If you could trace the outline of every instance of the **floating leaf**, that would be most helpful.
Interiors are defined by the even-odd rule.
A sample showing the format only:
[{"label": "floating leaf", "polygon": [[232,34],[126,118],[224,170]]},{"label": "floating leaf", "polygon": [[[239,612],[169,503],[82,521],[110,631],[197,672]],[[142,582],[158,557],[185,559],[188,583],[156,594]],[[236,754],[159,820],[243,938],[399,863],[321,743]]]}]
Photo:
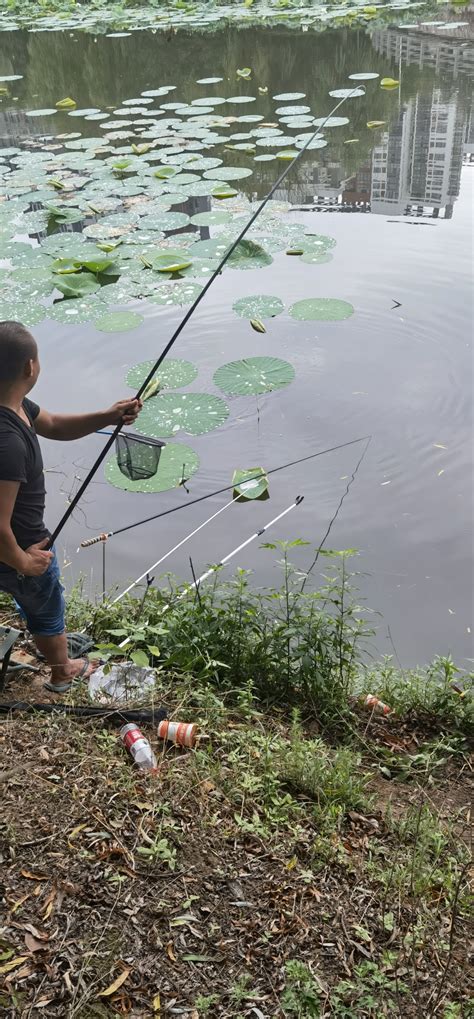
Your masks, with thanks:
[{"label": "floating leaf", "polygon": [[332,255],[327,252],[321,251],[315,251],[309,250],[301,253],[301,261],[307,264],[324,264],[332,260]]},{"label": "floating leaf", "polygon": [[144,320],[142,315],[132,311],[118,311],[105,314],[97,319],[95,323],[95,328],[100,331],[107,332],[124,332],[133,330],[142,324]]},{"label": "floating leaf", "polygon": [[158,470],[152,478],[135,482],[129,480],[121,473],[115,457],[107,462],[105,469],[106,480],[116,487],[126,491],[148,493],[152,493],[167,491],[179,487],[183,480],[187,481],[199,468],[200,462],[198,455],[187,445],[175,443],[169,443],[162,448]]},{"label": "floating leaf", "polygon": [[371,121],[367,121],[367,128],[371,129],[375,129],[380,128],[385,125],[386,121],[372,120]]},{"label": "floating leaf", "polygon": [[230,268],[237,269],[249,269],[263,267],[271,264],[273,260],[271,256],[264,249],[261,245],[246,239],[242,239],[227,260],[227,264]]},{"label": "floating leaf", "polygon": [[359,72],[348,75],[351,80],[362,81],[375,79],[379,77],[379,73],[375,72]]},{"label": "floating leaf", "polygon": [[284,303],[277,297],[266,295],[252,295],[254,296],[245,297],[238,299],[232,306],[235,313],[241,317],[249,319],[269,318],[274,317],[282,313],[284,309]]},{"label": "floating leaf", "polygon": [[381,79],[380,86],[381,87],[388,90],[398,88],[399,84],[400,84],[399,80],[394,79],[390,77],[386,77]]},{"label": "floating leaf", "polygon": [[152,269],[158,272],[173,273],[182,271],[192,265],[192,260],[186,257],[180,258],[173,257],[172,253],[169,255],[162,254],[164,255],[155,256],[151,262]]},{"label": "floating leaf", "polygon": [[197,84],[212,84],[221,82],[224,79],[221,77],[207,77],[209,78],[204,78],[197,80]]},{"label": "floating leaf", "polygon": [[80,298],[93,293],[99,289],[100,285],[92,274],[87,272],[83,273],[59,276],[55,281],[56,288],[67,298]]},{"label": "floating leaf", "polygon": [[251,68],[246,67],[241,69],[237,69],[236,73],[238,77],[245,79],[250,79],[252,73]]},{"label": "floating leaf", "polygon": [[[165,389],[176,389],[189,385],[197,376],[198,370],[191,362],[179,359],[166,359],[158,370],[157,375],[162,390]],[[126,376],[126,384],[137,391],[141,386],[153,367],[154,362],[150,360],[139,363],[132,367],[128,372]]]},{"label": "floating leaf", "polygon": [[66,223],[72,224],[80,221],[84,218],[85,214],[84,212],[77,209],[72,209],[51,204],[52,203],[44,203],[44,207],[50,218],[61,224]]},{"label": "floating leaf", "polygon": [[251,169],[243,167],[234,167],[230,166],[224,168],[220,167],[208,170],[204,172],[203,177],[210,180],[221,180],[225,177],[225,181],[230,180],[242,179],[252,175],[253,171]]},{"label": "floating leaf", "polygon": [[217,387],[229,395],[244,395],[268,392],[288,385],[294,378],[295,374],[294,369],[288,362],[272,357],[254,357],[228,363],[220,367],[214,374],[214,381]]},{"label": "floating leaf", "polygon": [[161,384],[159,378],[153,378],[148,384],[142,394],[141,399],[143,403],[150,399],[159,393],[161,389]]},{"label": "floating leaf", "polygon": [[229,414],[229,408],[221,398],[209,394],[193,393],[179,394],[175,392],[161,395],[145,406],[139,415],[136,424],[136,429],[143,434],[154,437],[171,436],[181,430],[192,435],[204,434],[213,430],[225,422]]},{"label": "floating leaf", "polygon": [[290,315],[295,319],[302,321],[333,321],[346,319],[354,313],[354,309],[352,305],[347,302],[338,299],[316,298],[299,301],[292,305],[289,310]]},{"label": "floating leaf", "polygon": [[218,186],[212,189],[211,194],[215,198],[220,200],[229,199],[234,197],[239,193],[234,189],[230,187],[227,188]]},{"label": "floating leaf", "polygon": [[329,92],[329,96],[335,98],[354,98],[363,96],[366,94],[364,88],[359,88],[355,87],[353,88],[342,88],[333,90]]},{"label": "floating leaf", "polygon": [[251,327],[257,332],[260,333],[266,333],[266,328],[262,322],[258,319],[251,319],[250,322]]},{"label": "floating leaf", "polygon": [[306,94],[299,92],[294,92],[292,93],[284,93],[273,96],[274,100],[282,102],[299,100],[305,98]]},{"label": "floating leaf", "polygon": [[268,477],[263,467],[253,467],[245,469],[236,469],[233,475],[232,482],[234,486],[233,495],[234,498],[240,496],[240,501],[261,499],[268,498],[268,488],[269,484]]},{"label": "floating leaf", "polygon": [[182,306],[191,303],[198,297],[202,290],[202,286],[198,284],[183,280],[183,281],[169,283],[157,288],[148,300],[154,304],[165,306],[177,305]]},{"label": "floating leaf", "polygon": [[76,101],[70,97],[67,97],[55,103],[57,109],[61,110],[74,109],[77,105]]},{"label": "floating leaf", "polygon": [[232,219],[232,215],[228,212],[216,210],[214,211],[199,213],[191,217],[191,224],[198,226],[204,226],[219,225],[230,222]]}]

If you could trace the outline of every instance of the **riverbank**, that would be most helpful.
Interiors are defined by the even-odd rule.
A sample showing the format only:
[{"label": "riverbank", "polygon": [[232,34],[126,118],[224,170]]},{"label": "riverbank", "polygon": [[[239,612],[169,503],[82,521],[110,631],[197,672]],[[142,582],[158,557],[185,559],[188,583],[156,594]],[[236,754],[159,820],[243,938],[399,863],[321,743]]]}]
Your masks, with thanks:
[{"label": "riverbank", "polygon": [[[152,727],[144,727],[158,754],[158,775],[144,779],[120,744],[116,728],[59,715],[11,716],[2,720],[4,894],[7,912],[2,934],[0,970],[6,983],[0,1004],[15,1019],[41,1006],[50,1017],[167,1016],[271,1017],[438,1016],[448,1019],[470,1015],[466,960],[471,766],[467,740],[473,705],[450,659],[437,659],[428,669],[401,674],[388,659],[367,669],[363,660],[368,627],[353,602],[343,560],[342,575],[332,575],[324,592],[297,594],[287,563],[281,592],[251,593],[241,572],[232,583],[201,591],[201,602],[185,598],[162,614],[167,595],[151,590],[144,604],[135,599],[109,610],[88,605],[77,594],[70,601],[70,626],[89,620],[102,655],[116,657],[118,643],[131,636],[128,649],[138,662],[148,659],[156,669],[155,705],[166,704],[170,717],[197,722],[203,737],[194,751],[163,746]],[[10,681],[3,700],[45,701],[40,678]],[[397,709],[384,717],[362,703],[368,691]],[[78,687],[69,702],[84,703],[87,694]]]}]

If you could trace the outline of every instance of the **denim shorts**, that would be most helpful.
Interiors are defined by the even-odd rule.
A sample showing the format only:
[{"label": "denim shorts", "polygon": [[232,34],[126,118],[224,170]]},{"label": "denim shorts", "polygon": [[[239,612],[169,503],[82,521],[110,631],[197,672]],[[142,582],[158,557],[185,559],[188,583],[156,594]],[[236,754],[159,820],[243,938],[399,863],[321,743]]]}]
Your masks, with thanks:
[{"label": "denim shorts", "polygon": [[65,602],[63,593],[64,589],[60,581],[60,571],[55,551],[53,548],[53,557],[47,570],[40,576],[28,577],[19,577],[14,570],[0,571],[0,591],[10,594],[14,598],[21,613],[25,619],[28,630],[34,635],[48,637],[62,634],[65,630]]}]

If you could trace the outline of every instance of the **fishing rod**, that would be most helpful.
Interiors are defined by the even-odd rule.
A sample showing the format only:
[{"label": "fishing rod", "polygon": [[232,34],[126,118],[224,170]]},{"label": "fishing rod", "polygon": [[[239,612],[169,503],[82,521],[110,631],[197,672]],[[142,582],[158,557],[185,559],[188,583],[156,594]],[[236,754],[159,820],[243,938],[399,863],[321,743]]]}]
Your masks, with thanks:
[{"label": "fishing rod", "polygon": [[[360,85],[356,85],[347,95],[340,99],[324,120],[307,140],[304,145],[288,164],[279,176],[268,193],[261,202],[233,243],[229,247],[216,268],[207,281],[165,346],[144,380],[137,393],[135,398],[139,400],[173,346],[196,309],[216,279],[222,271],[226,263],[264,208],[290,172],[317,136],[321,134],[328,121],[341,106],[355,93],[359,94]],[[105,444],[53,532],[49,539],[47,548],[51,548],[75,509],[120,432],[124,423],[120,421],[117,425]]]},{"label": "fishing rod", "polygon": [[235,503],[240,497],[239,495],[227,503],[191,532],[166,553],[157,561],[148,568],[145,572],[134,581],[119,595],[109,604],[114,605],[124,597],[143,580],[148,577],[152,572],[176,551],[180,548],[200,531],[208,524],[217,518],[217,517]]},{"label": "fishing rod", "polygon": [[[111,537],[115,536],[183,509],[188,508],[208,499],[237,488],[235,483],[198,497],[190,501],[163,511],[120,528],[114,531],[104,532],[92,538],[81,541],[80,548],[87,548],[99,542],[104,541]],[[259,473],[245,479],[246,483],[263,478],[291,467],[318,457],[368,440],[372,436],[363,436],[323,450]]]},{"label": "fishing rod", "polygon": [[[271,527],[302,503],[304,496],[298,495],[294,501],[284,510],[240,544],[216,564],[211,567],[191,584],[186,586],[176,600],[179,601],[188,596],[192,590],[198,591],[200,585],[252,542],[262,535]],[[132,640],[129,635],[119,645],[120,649],[124,647]],[[171,608],[171,601],[163,607],[163,613],[167,611]],[[126,594],[125,590],[112,604],[119,600]]]}]

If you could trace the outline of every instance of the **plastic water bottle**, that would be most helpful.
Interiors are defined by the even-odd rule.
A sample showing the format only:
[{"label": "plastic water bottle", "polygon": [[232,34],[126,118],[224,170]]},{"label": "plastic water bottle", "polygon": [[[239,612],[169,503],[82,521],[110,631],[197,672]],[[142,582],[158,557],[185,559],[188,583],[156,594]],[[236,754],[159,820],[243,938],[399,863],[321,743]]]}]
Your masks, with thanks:
[{"label": "plastic water bottle", "polygon": [[154,771],[157,767],[157,761],[155,755],[149,742],[140,730],[135,723],[128,723],[120,729],[120,735],[126,748],[128,749],[135,762],[140,769],[146,771]]}]

